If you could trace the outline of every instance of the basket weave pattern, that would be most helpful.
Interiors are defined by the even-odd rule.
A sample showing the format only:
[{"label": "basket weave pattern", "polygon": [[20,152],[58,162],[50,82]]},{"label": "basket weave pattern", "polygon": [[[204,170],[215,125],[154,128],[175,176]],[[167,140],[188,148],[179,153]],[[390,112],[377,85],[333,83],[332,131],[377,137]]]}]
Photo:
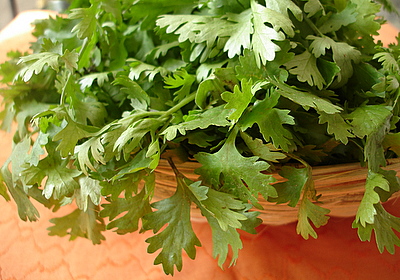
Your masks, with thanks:
[{"label": "basket weave pattern", "polygon": [[[365,189],[365,182],[367,174],[367,168],[363,167],[358,163],[350,163],[344,164],[313,167],[313,177],[317,194],[321,196],[319,201],[323,207],[331,210],[329,216],[344,217],[350,217],[355,215],[364,193]],[[273,225],[281,225],[297,221],[298,209],[282,204],[269,203],[260,197],[260,203],[264,209],[262,210],[256,210],[261,212],[259,217],[263,220],[264,224]],[[166,160],[161,160],[159,165],[156,170],[157,185],[154,198],[158,200],[172,196],[176,189],[176,181],[174,173]],[[201,165],[197,162],[187,162],[185,163],[176,165],[179,171],[188,178],[194,181],[198,180],[198,175],[193,171]],[[394,170],[400,173],[400,159],[389,159],[387,166],[383,169]],[[199,209],[193,208],[192,215],[193,219],[202,219]],[[277,179],[277,183],[286,180],[277,173],[271,173]],[[395,199],[400,196],[400,192],[393,194],[391,199]]]}]

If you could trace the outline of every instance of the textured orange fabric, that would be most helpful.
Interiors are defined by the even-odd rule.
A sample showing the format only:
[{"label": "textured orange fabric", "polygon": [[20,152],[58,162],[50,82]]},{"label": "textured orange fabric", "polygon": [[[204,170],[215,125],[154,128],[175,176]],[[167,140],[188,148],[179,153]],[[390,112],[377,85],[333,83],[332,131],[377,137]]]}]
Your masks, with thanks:
[{"label": "textured orange fabric", "polygon": [[[304,240],[296,234],[295,224],[280,226],[259,226],[257,235],[242,233],[243,249],[235,266],[221,270],[212,256],[211,232],[207,224],[200,222],[194,222],[194,229],[203,246],[198,248],[196,260],[191,260],[185,256],[183,270],[175,273],[174,279],[216,279],[220,280],[295,279],[398,279],[400,274],[400,254],[392,255],[386,253],[380,254],[373,242],[359,242],[356,230],[351,228],[352,218],[331,218],[327,225],[317,230],[319,239]],[[154,256],[147,253],[145,239],[150,235],[136,233],[120,236],[112,232],[105,232],[106,241],[99,245],[93,246],[90,241],[83,239],[68,242],[68,237],[48,237],[46,228],[51,225],[48,219],[68,213],[73,209],[62,209],[58,214],[36,205],[42,216],[38,222],[30,223],[19,220],[15,204],[0,198],[0,280],[58,280],[109,279],[160,280],[173,278],[164,275],[160,266],[153,266]],[[2,40],[0,32],[0,55],[15,47],[26,50],[28,41],[32,39],[29,35],[29,25],[21,24],[17,19],[11,27],[18,36],[16,45],[12,39]],[[11,135],[0,132],[0,162],[4,162],[11,146]],[[385,204],[386,209],[396,215],[400,215],[400,200]],[[383,41],[394,41],[393,28],[386,26],[388,37],[380,36]],[[34,17],[31,12],[23,14],[21,18]]]}]

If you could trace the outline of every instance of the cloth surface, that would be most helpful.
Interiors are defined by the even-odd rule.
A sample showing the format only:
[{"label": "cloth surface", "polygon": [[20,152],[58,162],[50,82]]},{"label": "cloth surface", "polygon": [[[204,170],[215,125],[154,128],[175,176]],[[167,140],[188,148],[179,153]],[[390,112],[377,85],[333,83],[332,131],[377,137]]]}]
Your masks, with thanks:
[{"label": "cloth surface", "polygon": [[[400,274],[400,248],[397,248],[397,254],[379,253],[374,242],[359,242],[356,230],[350,228],[354,217],[344,218],[332,217],[327,225],[317,230],[318,239],[304,240],[296,234],[296,225],[293,223],[281,226],[260,225],[257,235],[242,233],[243,248],[240,252],[236,265],[222,270],[218,267],[217,262],[212,256],[211,230],[207,224],[200,222],[194,222],[194,230],[202,243],[202,247],[198,247],[196,259],[192,260],[185,255],[183,261],[183,271],[175,273],[174,277],[164,275],[161,267],[153,265],[155,255],[146,253],[147,245],[144,240],[149,237],[151,233],[119,235],[109,231],[105,233],[106,239],[101,245],[94,246],[90,241],[83,239],[69,241],[67,237],[49,237],[46,229],[51,225],[49,218],[61,216],[73,211],[67,207],[55,214],[37,204],[41,217],[39,221],[34,223],[24,222],[18,218],[15,202],[6,202],[0,197],[0,280],[44,280],[123,279],[145,280],[184,279],[252,280],[263,279],[298,280],[323,279],[398,279]],[[31,11],[23,13],[0,33],[0,62],[5,61],[5,53],[10,50],[18,49],[23,51],[28,49],[28,42],[34,39],[29,34],[31,30],[30,22],[37,17],[47,17],[50,12]],[[4,162],[10,152],[11,144],[11,134],[0,131],[0,163]],[[385,26],[380,39],[386,42],[393,42],[397,31],[392,26]],[[385,204],[385,208],[395,215],[400,215],[400,200]]]}]

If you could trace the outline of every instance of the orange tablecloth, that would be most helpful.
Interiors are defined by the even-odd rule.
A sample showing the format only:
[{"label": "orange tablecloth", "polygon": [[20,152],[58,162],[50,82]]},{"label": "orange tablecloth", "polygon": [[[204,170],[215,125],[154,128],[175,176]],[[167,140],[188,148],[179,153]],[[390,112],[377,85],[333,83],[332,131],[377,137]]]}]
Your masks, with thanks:
[{"label": "orange tablecloth", "polygon": [[[351,228],[352,218],[331,218],[327,225],[317,230],[319,239],[304,240],[296,234],[295,224],[280,226],[260,226],[258,235],[242,234],[244,248],[240,253],[236,266],[223,270],[219,269],[216,262],[212,257],[211,233],[208,225],[200,222],[194,223],[194,230],[204,246],[198,248],[196,261],[184,256],[184,264],[182,272],[176,272],[174,279],[216,279],[220,280],[295,279],[398,279],[400,274],[400,253],[393,255],[386,253],[380,254],[374,243],[360,242],[356,230]],[[136,233],[120,236],[112,232],[105,233],[107,240],[100,245],[93,246],[89,240],[80,239],[70,242],[67,237],[48,237],[46,228],[50,226],[49,218],[62,215],[62,213],[53,213],[38,205],[38,209],[42,215],[40,221],[34,223],[24,222],[18,218],[15,204],[0,198],[0,279],[7,280],[56,280],[111,279],[157,280],[172,278],[163,274],[161,267],[152,265],[155,255],[149,255],[146,251],[147,245],[144,240],[150,235]],[[40,11],[21,14],[13,23],[0,33],[0,61],[4,61],[6,51],[16,48],[23,50],[27,49],[27,42],[33,38],[29,36],[29,23],[33,18],[43,16]],[[11,135],[1,132],[0,137],[0,162],[4,162],[11,146]],[[400,215],[400,200],[385,205],[386,209],[396,215]],[[386,26],[388,37],[381,36],[382,40],[394,42],[393,27]],[[66,214],[71,210],[65,209]]]}]

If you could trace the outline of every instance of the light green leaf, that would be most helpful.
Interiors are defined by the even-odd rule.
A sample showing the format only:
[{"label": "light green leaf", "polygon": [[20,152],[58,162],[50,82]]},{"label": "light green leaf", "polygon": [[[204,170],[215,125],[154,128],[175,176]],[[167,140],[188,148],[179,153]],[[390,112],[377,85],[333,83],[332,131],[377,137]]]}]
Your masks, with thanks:
[{"label": "light green leaf", "polygon": [[202,197],[196,196],[196,198],[200,201],[196,204],[200,207],[204,216],[205,210],[213,217],[217,220],[219,225],[223,231],[227,231],[229,227],[237,228],[241,228],[241,223],[239,222],[248,218],[239,212],[237,211],[245,209],[245,206],[243,202],[235,199],[232,195],[226,193],[220,192],[210,188],[204,186],[200,186],[201,182],[196,182],[188,186],[189,188],[195,195],[199,193],[199,188],[203,193],[207,191]]},{"label": "light green leaf", "polygon": [[245,142],[247,146],[250,150],[252,154],[264,160],[274,162],[278,162],[278,160],[285,159],[286,155],[282,153],[272,145],[270,144],[264,144],[262,140],[257,138],[253,138],[246,133],[244,132],[240,132],[240,136]]},{"label": "light green leaf", "polygon": [[190,94],[192,84],[195,82],[196,78],[192,75],[188,74],[185,70],[177,70],[172,76],[168,76],[164,77],[164,81],[166,85],[165,88],[171,89],[180,88],[178,91],[174,92],[175,97],[174,100],[179,101],[183,100],[184,98]]},{"label": "light green leaf", "polygon": [[329,220],[329,216],[325,216],[330,213],[330,210],[324,208],[318,205],[313,203],[307,198],[303,198],[300,204],[299,209],[298,221],[296,229],[297,233],[302,235],[303,239],[308,239],[310,235],[314,238],[317,238],[317,234],[312,226],[310,222],[312,222],[315,227],[318,228],[326,224]]},{"label": "light green leaf", "polygon": [[227,102],[224,108],[227,109],[232,109],[236,110],[227,118],[235,122],[237,122],[245,110],[246,110],[254,95],[254,94],[258,88],[257,84],[253,84],[251,81],[241,80],[241,87],[235,85],[233,93],[228,91],[224,92],[221,96],[223,100]]},{"label": "light green leaf", "polygon": [[100,182],[89,177],[83,176],[82,176],[78,178],[78,183],[80,188],[76,189],[74,195],[76,203],[79,209],[80,209],[86,212],[88,209],[89,205],[99,205],[101,200],[101,192],[100,194],[101,189]]},{"label": "light green leaf", "polygon": [[64,63],[66,68],[71,72],[72,72],[78,68],[78,64],[77,64],[79,57],[78,53],[75,51],[71,51],[67,49],[66,49],[64,53],[60,58]]},{"label": "light green leaf", "polygon": [[400,246],[400,240],[398,236],[394,231],[400,232],[400,218],[394,216],[389,213],[385,210],[381,204],[375,204],[374,206],[376,214],[374,220],[373,224],[366,223],[364,227],[360,222],[355,220],[351,226],[358,229],[358,233],[360,240],[365,241],[367,240],[370,241],[373,230],[375,233],[375,238],[378,249],[382,254],[385,249],[391,254],[395,254],[395,246]]},{"label": "light green leaf", "polygon": [[361,226],[366,227],[366,224],[374,224],[375,218],[377,214],[376,210],[374,205],[379,204],[380,200],[379,194],[375,190],[375,188],[380,188],[386,191],[390,190],[389,182],[384,178],[384,175],[377,173],[369,171],[368,175],[366,180],[365,191],[363,198],[360,204],[356,216],[355,223],[361,223]]},{"label": "light green leaf", "polygon": [[173,125],[164,130],[162,133],[166,138],[168,140],[172,140],[176,138],[178,131],[182,135],[186,135],[187,131],[198,129],[198,128],[203,129],[207,128],[211,126],[218,126],[222,127],[231,126],[231,123],[227,120],[228,116],[232,114],[232,109],[225,109],[223,105],[208,109],[203,112],[196,114],[190,114],[191,120],[177,124],[178,125]]},{"label": "light green leaf", "polygon": [[104,85],[104,83],[109,81],[109,76],[108,76],[110,72],[100,72],[98,73],[93,73],[82,76],[79,80],[80,86],[81,84],[81,89],[83,90],[92,86],[94,81],[97,80],[97,83],[100,87]]},{"label": "light green leaf", "polygon": [[79,170],[67,168],[68,161],[55,157],[47,157],[42,159],[37,166],[31,166],[23,170],[21,173],[24,179],[24,185],[31,185],[36,184],[41,185],[43,180],[43,194],[48,200],[51,196],[56,199],[62,199],[63,197],[72,195],[75,189],[79,188],[79,184],[75,180],[81,173]]},{"label": "light green leaf", "polygon": [[[106,204],[102,204],[103,209],[100,213],[100,217],[109,217],[111,222],[107,225],[107,229],[111,229],[116,228],[115,232],[119,234],[124,234],[128,233],[135,232],[139,229],[139,222],[143,217],[143,216],[152,212],[148,198],[146,199],[145,195],[147,195],[144,188],[140,193],[132,197],[121,198],[117,198],[113,200]],[[123,213],[126,213],[122,216],[119,216]],[[115,219],[118,215],[119,217]]]},{"label": "light green leaf", "polygon": [[106,163],[103,157],[103,154],[105,150],[101,142],[101,137],[92,137],[80,145],[76,145],[74,152],[77,156],[80,168],[85,175],[88,176],[87,167],[92,171],[96,171],[96,169],[92,163],[89,155],[91,155],[95,161],[99,163],[106,164]]},{"label": "light green leaf", "polygon": [[[13,175],[7,167],[10,161],[12,162],[13,155],[3,166],[0,171],[0,182],[2,186],[2,193],[5,185],[10,193],[11,196],[15,202],[17,206],[18,210],[18,214],[21,220],[25,221],[29,220],[30,221],[37,221],[40,216],[39,212],[35,207],[30,200],[28,196],[21,186],[16,183],[15,179],[13,179]],[[14,152],[19,151],[18,145],[14,148]],[[6,194],[5,199],[10,198]]]},{"label": "light green leaf", "polygon": [[147,108],[150,103],[150,98],[146,92],[142,88],[138,83],[123,75],[118,75],[120,76],[116,77],[112,83],[113,85],[117,85],[121,86],[120,91],[122,93],[126,94],[127,97],[131,99],[131,105],[134,110],[147,110]]},{"label": "light green leaf", "polygon": [[346,117],[351,120],[351,124],[353,128],[353,133],[358,137],[362,138],[367,135],[369,135],[375,132],[386,123],[387,119],[391,114],[392,108],[388,106],[382,105],[363,105],[358,107],[351,113]]},{"label": "light green leaf", "polygon": [[296,5],[294,1],[290,0],[268,0],[270,1],[266,1],[266,6],[267,8],[275,11],[283,15],[289,19],[289,15],[288,11],[289,11],[295,16],[297,20],[301,21],[303,17],[303,13],[301,9]]},{"label": "light green leaf", "polygon": [[255,2],[256,1],[251,1],[251,8],[253,15],[253,23],[254,33],[252,39],[252,48],[254,52],[257,66],[259,67],[264,64],[268,61],[274,60],[275,56],[275,52],[281,50],[279,46],[272,41],[276,40],[277,41],[284,40],[285,38],[284,34],[275,30],[274,28],[269,27],[265,25],[266,19],[265,14],[269,10],[265,7]]},{"label": "light green leaf", "polygon": [[348,44],[344,42],[337,42],[330,38],[326,36],[320,37],[310,35],[306,38],[313,41],[310,45],[310,49],[313,54],[318,58],[319,56],[324,55],[327,49],[331,49],[333,54],[333,60],[341,70],[337,79],[338,85],[342,85],[346,83],[349,78],[353,75],[353,68],[352,63],[359,63],[361,60],[361,52],[356,49]]},{"label": "light green leaf", "polygon": [[353,30],[357,31],[360,35],[369,36],[374,35],[378,35],[378,31],[380,28],[380,23],[376,19],[376,14],[380,12],[381,5],[373,1],[356,0],[352,0],[352,4],[353,3],[357,5],[357,21],[349,25]]},{"label": "light green leaf", "polygon": [[17,74],[26,82],[32,78],[33,74],[37,75],[43,71],[43,69],[46,65],[50,67],[55,71],[58,71],[60,66],[59,61],[60,56],[58,53],[47,52],[37,53],[22,57],[18,63],[23,63],[28,64]]},{"label": "light green leaf", "polygon": [[356,16],[358,15],[357,6],[349,2],[349,3],[346,7],[346,8],[337,13],[334,13],[318,28],[322,33],[326,34],[326,33],[338,31],[342,26],[346,26],[352,23],[356,22]]},{"label": "light green leaf", "polygon": [[290,61],[285,64],[285,66],[290,73],[297,76],[297,79],[301,82],[307,82],[311,86],[315,86],[319,89],[322,89],[326,83],[317,66],[317,61],[316,57],[306,50],[301,54],[297,55]]},{"label": "light green leaf", "polygon": [[80,8],[72,9],[68,16],[71,19],[78,19],[82,20],[76,25],[75,25],[71,32],[77,32],[77,34],[78,38],[82,39],[86,38],[90,38],[95,34],[97,33],[97,26],[98,24],[96,16],[97,12],[97,9],[95,5],[90,6],[92,7],[86,8]]},{"label": "light green leaf", "polygon": [[64,128],[55,135],[52,140],[57,141],[61,140],[57,147],[63,157],[67,156],[74,153],[74,149],[77,144],[79,140],[90,137],[95,135],[98,130],[97,128],[77,123],[71,120],[70,120]]},{"label": "light green leaf", "polygon": [[227,52],[229,58],[232,58],[237,55],[240,55],[244,49],[251,49],[251,35],[254,31],[252,21],[252,15],[250,10],[246,10],[239,14],[228,14],[227,20],[231,22],[236,22],[232,25],[226,25],[223,33],[230,36],[226,43],[225,42],[224,51]]},{"label": "light green leaf", "polygon": [[55,224],[48,228],[50,237],[56,235],[62,237],[70,234],[70,240],[74,240],[78,237],[82,237],[87,238],[91,240],[93,244],[100,244],[102,240],[106,240],[105,239],[101,232],[105,230],[104,221],[98,217],[98,207],[91,204],[85,212],[79,209],[74,210],[73,212],[63,217],[54,218],[49,221]]},{"label": "light green leaf", "polygon": [[378,52],[380,53],[376,53],[373,57],[373,59],[378,59],[378,62],[380,62],[385,70],[391,73],[399,73],[400,71],[400,67],[398,62],[392,53],[386,52]]},{"label": "light green leaf", "polygon": [[304,8],[305,13],[307,13],[307,17],[310,18],[316,14],[321,11],[323,15],[325,15],[325,11],[323,6],[319,0],[310,0],[305,3]]}]

